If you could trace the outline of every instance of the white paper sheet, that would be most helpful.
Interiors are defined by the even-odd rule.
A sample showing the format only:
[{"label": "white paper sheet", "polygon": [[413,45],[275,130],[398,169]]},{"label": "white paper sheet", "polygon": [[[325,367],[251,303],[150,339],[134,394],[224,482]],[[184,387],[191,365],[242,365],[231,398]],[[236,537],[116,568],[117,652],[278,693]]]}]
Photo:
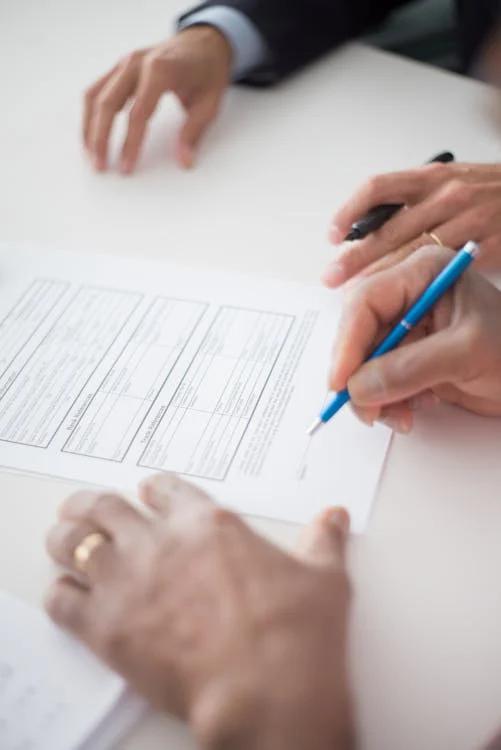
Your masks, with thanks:
[{"label": "white paper sheet", "polygon": [[241,512],[304,523],[325,505],[343,503],[351,510],[354,530],[364,529],[388,445],[390,431],[380,427],[370,430],[358,423],[348,407],[310,441],[305,432],[325,398],[328,361],[340,313],[340,296],[319,288],[226,273],[187,269],[165,264],[91,255],[74,255],[35,248],[28,250],[0,244],[0,465],[14,469],[63,477],[132,490],[141,478],[155,471],[173,470],[202,485],[220,501]]},{"label": "white paper sheet", "polygon": [[85,648],[58,630],[43,613],[0,591],[0,749],[8,750],[107,750],[126,732],[145,710],[145,703],[128,691],[123,680],[100,664]]}]

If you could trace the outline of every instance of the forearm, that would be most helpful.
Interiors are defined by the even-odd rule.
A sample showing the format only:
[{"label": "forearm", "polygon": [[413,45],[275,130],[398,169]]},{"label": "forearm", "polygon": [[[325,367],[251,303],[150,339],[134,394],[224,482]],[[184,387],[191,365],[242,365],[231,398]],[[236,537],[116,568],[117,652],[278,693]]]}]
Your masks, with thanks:
[{"label": "forearm", "polygon": [[[266,687],[257,688],[251,679],[243,679],[230,687],[215,684],[197,702],[190,714],[190,724],[201,746],[206,750],[306,750],[355,750],[355,740],[353,708],[350,694],[346,687],[346,678],[339,673],[335,681],[330,680],[317,682],[309,670],[298,670],[297,679],[286,681],[270,679]],[[307,687],[314,684],[314,690]]]}]

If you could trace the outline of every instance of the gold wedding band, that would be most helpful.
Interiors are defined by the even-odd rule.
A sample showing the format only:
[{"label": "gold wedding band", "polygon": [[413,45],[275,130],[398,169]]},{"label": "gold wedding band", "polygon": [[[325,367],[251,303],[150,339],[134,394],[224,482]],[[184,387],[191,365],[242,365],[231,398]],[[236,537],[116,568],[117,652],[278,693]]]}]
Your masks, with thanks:
[{"label": "gold wedding band", "polygon": [[83,539],[74,550],[73,556],[75,567],[79,572],[85,573],[90,559],[95,550],[108,541],[108,538],[103,534],[99,532],[94,532],[84,537]]},{"label": "gold wedding band", "polygon": [[427,232],[426,234],[433,240],[435,244],[439,245],[440,247],[444,247],[444,244],[439,237],[436,232]]}]

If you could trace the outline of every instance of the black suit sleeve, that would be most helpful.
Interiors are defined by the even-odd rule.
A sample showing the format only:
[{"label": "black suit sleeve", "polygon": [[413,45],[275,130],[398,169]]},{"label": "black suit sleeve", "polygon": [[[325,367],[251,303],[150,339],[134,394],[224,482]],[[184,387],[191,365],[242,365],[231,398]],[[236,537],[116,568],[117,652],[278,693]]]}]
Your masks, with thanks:
[{"label": "black suit sleeve", "polygon": [[408,0],[210,0],[190,11],[190,13],[212,6],[223,5],[243,12],[258,27],[266,41],[271,54],[270,65],[261,71],[257,71],[251,78],[252,82],[271,83],[290,73],[343,42],[360,34],[381,22],[395,8],[405,5]]}]

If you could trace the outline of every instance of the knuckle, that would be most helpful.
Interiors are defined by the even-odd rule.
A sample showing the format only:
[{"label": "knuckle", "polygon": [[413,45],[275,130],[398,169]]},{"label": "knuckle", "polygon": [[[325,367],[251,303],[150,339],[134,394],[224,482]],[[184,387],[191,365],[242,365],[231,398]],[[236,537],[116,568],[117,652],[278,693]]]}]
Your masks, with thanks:
[{"label": "knuckle", "polygon": [[46,594],[44,606],[51,619],[56,623],[72,628],[80,621],[81,617],[78,609],[71,598],[67,596],[64,587],[60,582],[54,583]]},{"label": "knuckle", "polygon": [[367,366],[371,368],[373,374],[372,379],[374,384],[373,389],[373,393],[378,396],[382,401],[386,400],[390,385],[388,376],[388,372],[381,359],[377,358],[368,365]]},{"label": "knuckle", "polygon": [[441,192],[442,201],[447,205],[456,206],[459,204],[464,204],[470,201],[472,197],[472,191],[470,186],[466,183],[459,179],[456,178],[449,181],[444,187]]},{"label": "knuckle", "polygon": [[84,91],[83,95],[85,103],[89,105],[94,101],[95,95],[96,93],[95,86],[91,86],[87,88]]},{"label": "knuckle", "polygon": [[378,197],[381,193],[385,182],[385,175],[377,174],[369,178],[366,183],[365,188],[366,193],[369,200],[377,204]]},{"label": "knuckle", "polygon": [[420,243],[419,247],[416,248],[412,256],[412,262],[415,267],[421,268],[424,264],[433,263],[443,258],[445,248],[443,248],[435,244],[430,244],[431,238],[426,237]]},{"label": "knuckle", "polygon": [[131,108],[129,116],[131,123],[137,125],[147,120],[149,112],[144,99],[142,98],[137,98]]},{"label": "knuckle", "polygon": [[109,111],[113,109],[113,103],[109,95],[103,92],[97,95],[95,102],[97,107],[102,111]]},{"label": "knuckle", "polygon": [[499,215],[499,205],[497,204],[486,203],[477,206],[470,214],[471,222],[470,233],[471,231],[475,237],[480,231],[485,230],[486,225],[492,222],[493,217],[497,219]]},{"label": "knuckle", "polygon": [[153,75],[161,73],[166,69],[171,61],[171,54],[167,51],[163,51],[161,55],[155,51],[148,53],[144,58],[144,67]]},{"label": "knuckle", "polygon": [[233,512],[226,508],[215,506],[211,506],[209,510],[208,510],[210,521],[213,527],[217,529],[236,528],[240,528],[241,522],[238,516]]},{"label": "knuckle", "polygon": [[89,493],[85,490],[81,490],[71,494],[64,500],[60,506],[58,515],[60,519],[67,514],[72,512],[72,510],[77,509],[84,500],[88,497]]},{"label": "knuckle", "polygon": [[381,227],[377,234],[377,238],[380,242],[386,246],[390,246],[392,247],[399,244],[399,238],[397,229],[394,224],[395,223],[391,221]]},{"label": "knuckle", "polygon": [[109,661],[113,664],[120,663],[129,650],[130,640],[129,634],[125,627],[118,622],[113,621],[109,621],[101,627],[96,635],[97,647],[100,653]]},{"label": "knuckle", "polygon": [[120,67],[129,69],[128,68],[134,67],[143,59],[144,53],[139,50],[135,50],[130,53],[124,56],[120,62]]},{"label": "knuckle", "polygon": [[114,515],[122,510],[124,502],[120,497],[111,493],[102,493],[97,495],[94,501],[92,510],[97,516],[102,517],[110,516]]},{"label": "knuckle", "polygon": [[359,244],[352,248],[350,250],[342,259],[343,264],[349,272],[353,273],[363,268],[379,257],[377,250],[377,246],[372,238],[361,241]]},{"label": "knuckle", "polygon": [[345,324],[349,321],[351,313],[356,310],[365,305],[367,296],[368,280],[361,280],[357,283],[346,290],[343,308],[343,319],[342,323]]},{"label": "knuckle", "polygon": [[440,180],[451,174],[451,165],[439,162],[435,162],[435,163],[424,165],[420,170],[423,175]]}]

